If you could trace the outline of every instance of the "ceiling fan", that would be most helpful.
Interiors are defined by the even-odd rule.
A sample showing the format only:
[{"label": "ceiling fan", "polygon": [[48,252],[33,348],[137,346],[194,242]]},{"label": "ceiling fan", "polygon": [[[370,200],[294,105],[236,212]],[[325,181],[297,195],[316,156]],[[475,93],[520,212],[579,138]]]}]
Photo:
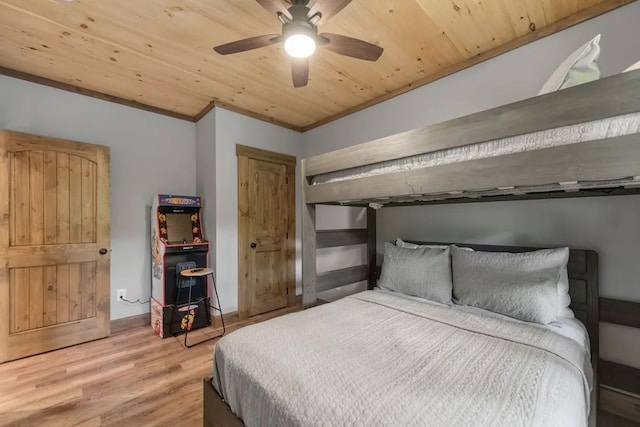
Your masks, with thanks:
[{"label": "ceiling fan", "polygon": [[349,4],[352,0],[317,0],[310,9],[308,6],[309,0],[255,0],[265,9],[276,16],[282,24],[282,34],[270,34],[239,40],[214,47],[215,51],[222,55],[237,53],[267,46],[284,41],[284,49],[292,58],[292,76],[293,84],[296,88],[306,86],[308,82],[309,68],[308,57],[314,53],[317,45],[323,46],[333,52],[362,60],[376,61],[383,52],[383,48],[365,41],[341,35],[329,33],[318,33],[318,25],[323,24]]}]

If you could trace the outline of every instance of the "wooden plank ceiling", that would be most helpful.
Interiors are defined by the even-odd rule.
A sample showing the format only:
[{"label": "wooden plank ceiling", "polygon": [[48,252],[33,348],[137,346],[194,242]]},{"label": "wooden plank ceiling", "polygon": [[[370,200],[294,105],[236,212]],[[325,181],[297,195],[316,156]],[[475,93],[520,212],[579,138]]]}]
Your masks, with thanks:
[{"label": "wooden plank ceiling", "polygon": [[384,53],[376,63],[341,56],[321,48],[310,58],[309,86],[295,89],[291,82],[290,61],[281,44],[223,57],[212,50],[214,46],[248,37],[280,32],[281,24],[254,0],[0,0],[0,72],[114,100],[194,120],[215,104],[299,130],[305,130],[398,94],[629,2],[622,0],[355,0],[320,28],[321,32],[338,33],[361,39],[384,47]]}]

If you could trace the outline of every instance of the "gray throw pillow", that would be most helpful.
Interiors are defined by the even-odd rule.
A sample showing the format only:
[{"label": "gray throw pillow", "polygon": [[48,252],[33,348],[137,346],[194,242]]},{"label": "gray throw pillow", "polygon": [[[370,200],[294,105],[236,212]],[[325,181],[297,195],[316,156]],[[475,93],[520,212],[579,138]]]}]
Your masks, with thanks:
[{"label": "gray throw pillow", "polygon": [[569,253],[568,248],[550,249],[519,253],[467,251],[452,247],[452,265],[455,302],[462,305],[475,306],[522,320],[542,324],[547,324],[557,320],[559,310],[558,283],[563,269],[567,264]]},{"label": "gray throw pillow", "polygon": [[450,251],[448,247],[444,249],[434,248],[422,248],[412,249],[397,247],[387,242],[385,246],[384,258],[380,280],[378,282],[379,287],[399,292],[404,294],[423,298],[440,303],[451,303],[452,295],[452,285]]}]

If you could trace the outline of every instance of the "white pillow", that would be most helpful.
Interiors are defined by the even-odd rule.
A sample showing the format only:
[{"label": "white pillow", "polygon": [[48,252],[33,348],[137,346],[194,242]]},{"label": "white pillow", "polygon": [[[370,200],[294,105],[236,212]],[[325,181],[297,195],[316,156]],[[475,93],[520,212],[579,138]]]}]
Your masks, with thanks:
[{"label": "white pillow", "polygon": [[639,69],[640,69],[640,61],[638,61],[627,68],[622,72],[628,72],[633,71]]},{"label": "white pillow", "polygon": [[558,304],[559,306],[558,317],[571,319],[575,318],[575,314],[569,307],[571,303],[571,300],[569,292],[569,283],[568,272],[565,264],[564,269],[562,267],[560,279],[557,288],[559,300]]},{"label": "white pillow", "polygon": [[558,283],[561,277],[563,267],[567,264],[569,253],[568,248],[550,249],[519,253],[467,251],[452,246],[453,291],[455,302],[462,305],[469,305],[489,310],[522,320],[546,325],[557,320],[559,309]]},{"label": "white pillow", "polygon": [[[557,288],[559,300],[558,303],[558,317],[571,319],[575,318],[575,314],[570,308],[571,300],[569,292],[569,280],[568,276],[567,265],[565,264],[562,268],[560,277]],[[463,247],[452,245],[461,250],[474,251],[472,248],[467,247]]]},{"label": "white pillow", "polygon": [[600,78],[600,71],[597,64],[600,52],[599,42],[601,35],[599,34],[575,51],[566,59],[561,64],[552,74],[542,87],[538,95],[544,94],[596,80]]},{"label": "white pillow", "polygon": [[377,285],[382,288],[413,296],[424,298],[433,301],[447,304],[452,302],[452,287],[450,249],[426,248],[411,249],[398,247],[386,242],[381,274]]},{"label": "white pillow", "polygon": [[398,247],[409,249],[427,248],[442,249],[446,249],[450,246],[448,245],[420,245],[408,242],[406,242],[399,238],[397,238],[394,244]]}]

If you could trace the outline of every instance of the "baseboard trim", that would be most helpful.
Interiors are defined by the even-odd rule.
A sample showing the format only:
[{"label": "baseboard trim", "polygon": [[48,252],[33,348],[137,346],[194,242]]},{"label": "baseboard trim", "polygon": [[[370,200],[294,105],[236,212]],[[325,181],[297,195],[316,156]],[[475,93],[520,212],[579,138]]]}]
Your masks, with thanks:
[{"label": "baseboard trim", "polygon": [[150,313],[144,313],[142,314],[136,315],[118,319],[112,320],[110,324],[111,330],[111,335],[123,332],[137,327],[144,326],[150,326]]},{"label": "baseboard trim", "polygon": [[[151,323],[150,318],[150,312],[132,316],[119,319],[111,320],[110,324],[111,330],[111,335],[123,332],[135,328],[143,326],[150,326]],[[234,311],[235,312],[224,313],[224,318],[225,326],[231,326],[241,322],[238,312]],[[212,316],[213,324],[221,326],[221,320],[219,315]],[[295,302],[296,302],[295,306],[289,307],[290,308],[301,306],[302,298],[301,296],[296,296]],[[258,318],[263,318],[260,316],[268,317],[270,316],[259,315]],[[245,324],[246,320],[242,322]]]}]

